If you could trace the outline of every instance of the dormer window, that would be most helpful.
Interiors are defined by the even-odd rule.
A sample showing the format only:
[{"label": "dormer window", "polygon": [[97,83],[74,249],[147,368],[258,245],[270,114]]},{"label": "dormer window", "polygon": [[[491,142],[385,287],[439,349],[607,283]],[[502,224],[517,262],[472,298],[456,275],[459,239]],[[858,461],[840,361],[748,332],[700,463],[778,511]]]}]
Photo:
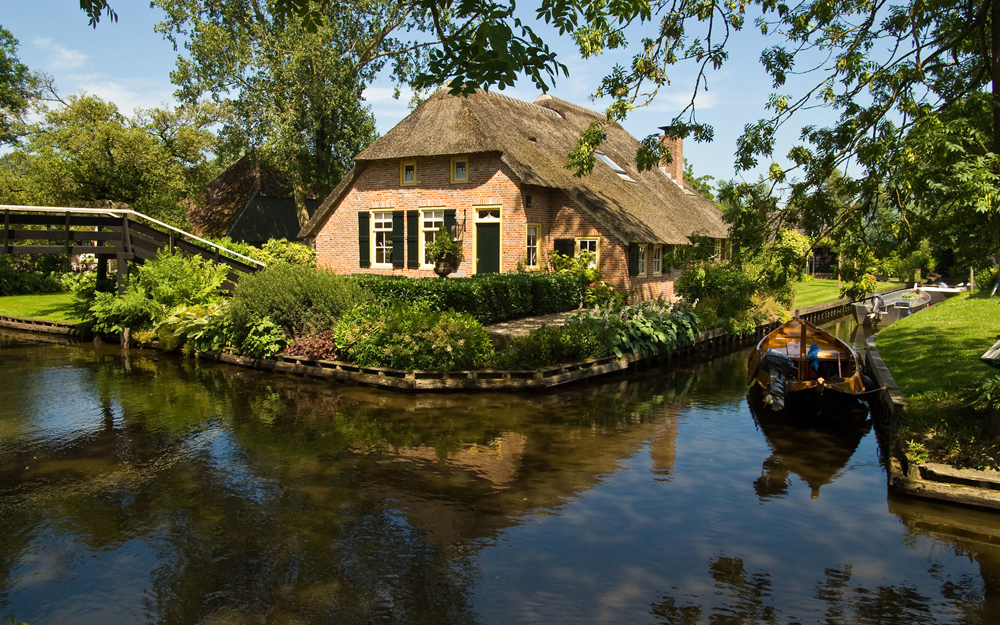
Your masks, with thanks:
[{"label": "dormer window", "polygon": [[451,160],[451,182],[454,184],[468,183],[468,174],[469,164],[468,157],[453,157]]},{"label": "dormer window", "polygon": [[635,180],[630,177],[624,169],[607,156],[607,155],[600,151],[596,151],[595,156],[600,160],[607,165],[620,177],[624,180],[631,182],[635,182]]},{"label": "dormer window", "polygon": [[416,160],[411,160],[409,161],[402,161],[400,165],[400,186],[412,186],[416,184]]}]

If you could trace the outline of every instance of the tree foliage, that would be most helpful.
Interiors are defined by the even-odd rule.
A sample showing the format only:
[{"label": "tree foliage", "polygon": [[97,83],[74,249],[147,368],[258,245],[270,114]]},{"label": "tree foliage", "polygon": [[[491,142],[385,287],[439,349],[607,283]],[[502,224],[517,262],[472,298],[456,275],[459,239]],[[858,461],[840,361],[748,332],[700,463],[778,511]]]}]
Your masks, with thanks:
[{"label": "tree foliage", "polygon": [[28,111],[32,103],[38,96],[39,76],[31,72],[27,66],[22,63],[17,55],[18,42],[9,31],[0,26],[0,145],[15,143],[23,135],[25,123],[24,116]]},{"label": "tree foliage", "polygon": [[214,165],[208,158],[215,141],[209,127],[217,119],[210,105],[176,110],[162,109],[139,110],[132,119],[124,116],[114,104],[92,96],[70,96],[64,106],[47,110],[43,120],[29,127],[27,140],[16,150],[0,159],[0,170],[8,174],[0,187],[1,198],[8,203],[77,206],[101,206],[108,202],[128,204],[131,208],[169,222],[183,223],[186,209],[179,201],[196,197],[215,174]]},{"label": "tree foliage", "polygon": [[409,43],[397,33],[423,24],[423,18],[409,4],[385,0],[353,0],[335,3],[302,3],[307,12],[288,12],[291,3],[283,0],[188,0],[181,2],[154,0],[166,17],[156,28],[177,46],[183,46],[187,55],[178,57],[176,70],[171,75],[181,102],[196,103],[207,97],[231,103],[232,116],[222,128],[222,149],[231,160],[253,148],[260,148],[265,158],[283,164],[300,195],[309,190],[321,196],[329,192],[349,169],[352,157],[376,138],[373,115],[362,99],[363,88],[391,61],[393,74],[401,81],[407,80],[422,63],[424,45]]}]

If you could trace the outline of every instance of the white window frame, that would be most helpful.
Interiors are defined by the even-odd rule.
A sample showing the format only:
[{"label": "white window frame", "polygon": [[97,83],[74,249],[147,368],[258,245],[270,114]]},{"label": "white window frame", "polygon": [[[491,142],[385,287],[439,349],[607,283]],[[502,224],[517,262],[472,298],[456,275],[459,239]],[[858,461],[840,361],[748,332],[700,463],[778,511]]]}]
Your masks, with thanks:
[{"label": "white window frame", "polygon": [[636,247],[638,248],[637,265],[637,277],[646,277],[648,268],[647,265],[647,250],[648,246],[645,244],[640,244]]},{"label": "white window frame", "polygon": [[[426,255],[426,251],[428,243],[426,239],[428,234],[432,235],[430,244],[436,239],[436,233],[440,227],[444,225],[444,207],[429,207],[420,210],[420,214],[419,255],[422,269],[433,269],[434,263],[427,262]],[[432,223],[440,221],[439,225],[435,227],[428,227],[426,222],[427,216],[440,212],[440,219],[434,219],[432,216]]]},{"label": "white window frame", "polygon": [[[596,256],[594,263],[591,268],[597,269],[600,265],[600,237],[575,237],[575,256],[578,256],[582,250],[581,243],[587,243],[587,247],[586,251],[594,251]],[[591,241],[594,243],[594,250],[589,249]]]},{"label": "white window frame", "polygon": [[636,182],[626,171],[603,152],[601,151],[595,151],[594,153],[598,160],[600,160],[610,168],[621,178],[629,182]]},{"label": "white window frame", "polygon": [[653,245],[652,266],[652,272],[653,276],[661,276],[663,267],[663,245]]},{"label": "white window frame", "polygon": [[[370,235],[371,243],[371,251],[372,267],[381,268],[392,268],[392,249],[393,245],[392,236],[393,225],[392,220],[393,211],[389,210],[372,210],[370,219],[371,227]],[[380,249],[378,243],[378,234],[385,233],[385,241],[387,241],[387,245],[383,244]],[[385,254],[386,262],[378,262],[378,254],[381,248]]]},{"label": "white window frame", "polygon": [[[540,253],[541,231],[541,225],[537,223],[526,223],[526,268],[534,270],[540,268]],[[531,261],[531,256],[532,250],[534,251],[535,261],[533,264]],[[534,241],[532,244],[532,231],[534,228]]]}]

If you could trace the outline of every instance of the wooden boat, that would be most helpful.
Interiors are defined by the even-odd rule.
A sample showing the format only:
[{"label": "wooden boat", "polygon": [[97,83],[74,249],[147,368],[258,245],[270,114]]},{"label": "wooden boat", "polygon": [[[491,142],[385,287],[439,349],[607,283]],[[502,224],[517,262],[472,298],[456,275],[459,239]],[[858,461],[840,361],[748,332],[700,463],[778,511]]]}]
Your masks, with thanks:
[{"label": "wooden boat", "polygon": [[902,290],[884,294],[877,294],[861,302],[854,302],[853,307],[854,318],[859,325],[868,326],[874,326],[883,323],[888,324],[921,310],[930,305],[932,298],[930,293],[921,289]]},{"label": "wooden boat", "polygon": [[775,411],[786,409],[808,411],[816,413],[845,400],[855,402],[874,390],[871,382],[863,373],[862,364],[857,352],[845,342],[804,320],[795,318],[765,336],[751,353],[748,362],[748,382],[752,392],[756,389],[763,403]]}]

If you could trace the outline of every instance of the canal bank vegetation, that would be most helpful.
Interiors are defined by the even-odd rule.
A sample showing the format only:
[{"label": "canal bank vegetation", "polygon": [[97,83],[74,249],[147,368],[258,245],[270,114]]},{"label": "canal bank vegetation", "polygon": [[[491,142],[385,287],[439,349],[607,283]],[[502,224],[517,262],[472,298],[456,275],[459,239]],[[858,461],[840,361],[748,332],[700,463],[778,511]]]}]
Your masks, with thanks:
[{"label": "canal bank vegetation", "polygon": [[964,294],[933,306],[919,314],[903,318],[878,334],[876,341],[881,355],[907,400],[908,406],[902,413],[893,433],[901,449],[907,449],[912,460],[919,462],[942,462],[961,467],[1000,469],[1000,379],[996,370],[980,361],[980,357],[996,339],[1000,322],[1000,309],[995,298]]},{"label": "canal bank vegetation", "polygon": [[122,295],[100,290],[95,282],[78,291],[73,307],[82,326],[104,336],[129,335],[124,339],[139,345],[155,344],[168,351],[229,353],[254,358],[267,358],[280,353],[320,360],[336,360],[366,367],[438,371],[502,368],[535,368],[615,355],[662,352],[695,340],[699,324],[692,311],[656,302],[582,309],[564,326],[544,326],[498,350],[484,326],[501,321],[577,309],[587,300],[589,280],[595,276],[571,266],[560,272],[495,274],[444,280],[372,276],[346,276],[300,264],[280,262],[239,280],[231,297],[225,297],[221,291],[228,270],[203,259],[164,251],[157,259],[135,268]]}]

